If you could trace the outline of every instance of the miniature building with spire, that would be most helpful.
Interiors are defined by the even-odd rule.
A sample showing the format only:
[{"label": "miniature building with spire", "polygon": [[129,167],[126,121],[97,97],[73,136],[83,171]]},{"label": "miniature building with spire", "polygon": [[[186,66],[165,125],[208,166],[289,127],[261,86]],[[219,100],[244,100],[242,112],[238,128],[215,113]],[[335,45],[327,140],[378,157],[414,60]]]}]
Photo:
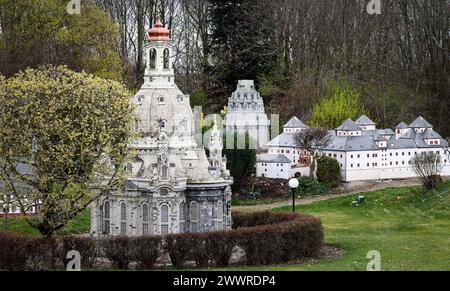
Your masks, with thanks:
[{"label": "miniature building with spire", "polygon": [[195,140],[194,116],[190,104],[189,96],[182,93],[175,83],[174,72],[170,59],[173,47],[169,32],[158,19],[155,26],[148,31],[145,48],[146,66],[143,86],[132,100],[136,108],[137,114],[133,129],[139,136],[129,143],[135,155],[134,159],[126,165],[127,173],[126,182],[113,192],[101,197],[92,205],[91,234],[96,237],[125,235],[130,236],[145,236],[187,232],[202,232],[227,229],[231,229],[231,192],[232,178],[226,168],[226,162],[222,157],[222,140],[216,124],[211,137],[209,158],[204,148],[198,146]]}]

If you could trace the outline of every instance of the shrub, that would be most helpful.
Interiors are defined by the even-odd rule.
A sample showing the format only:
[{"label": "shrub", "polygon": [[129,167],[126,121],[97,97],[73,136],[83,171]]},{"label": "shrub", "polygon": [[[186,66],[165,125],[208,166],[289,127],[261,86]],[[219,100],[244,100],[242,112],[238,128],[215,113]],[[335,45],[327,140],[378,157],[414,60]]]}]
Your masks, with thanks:
[{"label": "shrub", "polygon": [[316,181],[314,179],[305,176],[303,177],[298,178],[299,182],[299,185],[298,190],[301,194],[309,196],[310,195],[317,195],[325,193],[329,190],[329,186],[320,182]]},{"label": "shrub", "polygon": [[128,269],[128,264],[132,261],[133,257],[131,239],[127,237],[110,237],[112,238],[102,239],[101,243],[105,256],[112,262],[115,267],[119,269],[124,270]]},{"label": "shrub", "polygon": [[87,237],[65,236],[58,238],[59,247],[58,248],[58,254],[60,259],[66,267],[70,259],[67,259],[67,253],[72,250],[75,250],[79,252],[81,256],[81,266],[84,267],[89,268],[93,267],[97,254],[97,245],[94,239]]},{"label": "shrub", "polygon": [[232,213],[233,221],[233,228],[236,229],[244,227],[252,227],[264,225],[269,225],[278,223],[283,222],[291,221],[298,218],[298,214],[292,213],[274,213],[267,211],[266,212],[244,213],[234,212]]},{"label": "shrub", "polygon": [[132,255],[134,261],[138,262],[138,267],[143,270],[153,270],[156,263],[158,259],[161,254],[162,246],[162,238],[159,236],[154,236],[152,237],[145,237],[133,238],[131,242],[132,248]]},{"label": "shrub", "polygon": [[207,97],[206,93],[202,90],[197,90],[193,91],[190,97],[192,107],[199,106],[204,106],[206,102]]},{"label": "shrub", "polygon": [[248,266],[274,264],[302,258],[314,257],[318,254],[322,246],[323,238],[323,229],[319,219],[309,216],[304,216],[292,213],[267,213],[241,214],[234,214],[241,225],[251,225],[255,227],[245,227],[236,230],[236,244],[242,247],[245,251],[247,260],[246,262]]},{"label": "shrub", "polygon": [[323,156],[317,160],[318,164],[317,176],[319,182],[328,185],[333,188],[335,188],[339,186],[342,180],[341,175],[341,171],[339,163],[335,159]]},{"label": "shrub", "polygon": [[49,241],[45,239],[11,233],[3,232],[0,235],[0,270],[13,271],[39,271],[52,269],[53,263],[53,257],[48,255],[52,255],[52,251],[47,249],[45,247]]},{"label": "shrub", "polygon": [[217,232],[212,232],[207,234],[206,239],[207,252],[209,253],[208,257],[217,265],[221,267],[228,267],[236,241],[236,237],[235,232],[231,231],[219,231]]},{"label": "shrub", "polygon": [[187,233],[182,234],[178,234],[170,235],[165,238],[166,244],[166,249],[169,254],[171,261],[173,266],[177,268],[183,268],[188,261],[192,259],[192,255],[191,253],[193,249],[197,248],[198,240],[197,234]]}]

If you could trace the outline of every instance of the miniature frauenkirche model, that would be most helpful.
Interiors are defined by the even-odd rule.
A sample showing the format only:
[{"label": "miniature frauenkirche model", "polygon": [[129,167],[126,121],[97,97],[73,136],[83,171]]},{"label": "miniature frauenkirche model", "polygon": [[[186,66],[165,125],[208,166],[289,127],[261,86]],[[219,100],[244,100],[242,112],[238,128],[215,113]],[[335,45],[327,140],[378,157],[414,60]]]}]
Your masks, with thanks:
[{"label": "miniature frauenkirche model", "polygon": [[138,118],[135,123],[135,131],[139,133],[139,138],[131,143],[131,147],[136,153],[135,160],[127,165],[127,179],[122,188],[107,196],[102,197],[92,205],[92,217],[91,234],[95,236],[112,235],[143,236],[187,232],[204,232],[231,228],[231,189],[232,179],[226,167],[226,161],[222,156],[222,144],[221,137],[216,125],[212,132],[209,146],[210,156],[206,155],[204,148],[198,146],[195,140],[195,132],[194,119],[189,98],[180,91],[175,83],[174,72],[170,59],[173,46],[169,31],[158,20],[154,28],[148,31],[146,47],[146,60],[145,83],[132,101],[136,105]]}]

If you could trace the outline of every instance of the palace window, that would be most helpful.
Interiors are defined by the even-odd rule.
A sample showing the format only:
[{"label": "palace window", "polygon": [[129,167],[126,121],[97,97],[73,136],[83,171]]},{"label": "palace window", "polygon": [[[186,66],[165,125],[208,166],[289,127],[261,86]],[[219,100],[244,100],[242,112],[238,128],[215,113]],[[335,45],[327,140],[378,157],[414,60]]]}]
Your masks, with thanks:
[{"label": "palace window", "polygon": [[222,230],[223,228],[223,217],[224,213],[223,204],[220,200],[217,204],[217,225],[216,229],[218,230]]},{"label": "palace window", "polygon": [[110,211],[110,202],[106,201],[104,204],[103,211],[104,222],[103,226],[103,230],[104,234],[109,235],[110,233],[110,220],[111,216]]},{"label": "palace window", "polygon": [[198,206],[196,202],[192,202],[190,206],[190,231],[193,232],[198,232]]},{"label": "palace window", "polygon": [[142,212],[143,228],[143,236],[148,236],[149,234],[149,208],[147,204],[143,204],[142,208]]},{"label": "palace window", "polygon": [[180,205],[179,214],[179,231],[181,232],[185,232],[186,230],[186,205],[183,201]]},{"label": "palace window", "polygon": [[121,217],[120,230],[120,234],[122,235],[126,235],[127,231],[127,207],[125,203],[121,203],[121,212],[120,219]]},{"label": "palace window", "polygon": [[161,218],[160,225],[160,229],[161,235],[167,235],[169,232],[169,207],[166,205],[162,205],[160,209],[160,214]]}]

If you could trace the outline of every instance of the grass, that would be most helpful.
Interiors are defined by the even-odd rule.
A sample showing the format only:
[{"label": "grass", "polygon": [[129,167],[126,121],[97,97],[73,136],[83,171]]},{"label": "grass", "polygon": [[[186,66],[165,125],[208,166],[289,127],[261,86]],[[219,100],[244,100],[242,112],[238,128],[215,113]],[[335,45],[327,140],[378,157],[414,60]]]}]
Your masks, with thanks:
[{"label": "grass", "polygon": [[[369,251],[376,250],[381,253],[381,270],[450,270],[450,183],[446,183],[439,191],[441,195],[437,193],[419,194],[417,187],[391,188],[362,194],[367,197],[366,203],[360,206],[352,206],[351,202],[360,194],[297,207],[298,212],[314,215],[321,218],[325,229],[326,242],[341,246],[346,252],[345,256],[338,259],[305,264],[301,265],[257,267],[240,269],[241,270],[352,270],[362,271],[366,269],[369,261],[366,257]],[[283,207],[275,211],[289,211],[290,207]]]},{"label": "grass", "polygon": [[[88,233],[90,230],[90,210],[88,209],[83,212],[76,218],[67,224],[64,228],[57,232],[58,235],[66,235],[73,234]],[[26,219],[34,219],[31,217],[27,218],[21,217],[8,217],[8,230],[13,232],[30,235],[36,236],[40,235],[38,231],[34,229],[27,223]],[[5,230],[5,221],[3,217],[3,221],[1,224],[1,230]]]}]

